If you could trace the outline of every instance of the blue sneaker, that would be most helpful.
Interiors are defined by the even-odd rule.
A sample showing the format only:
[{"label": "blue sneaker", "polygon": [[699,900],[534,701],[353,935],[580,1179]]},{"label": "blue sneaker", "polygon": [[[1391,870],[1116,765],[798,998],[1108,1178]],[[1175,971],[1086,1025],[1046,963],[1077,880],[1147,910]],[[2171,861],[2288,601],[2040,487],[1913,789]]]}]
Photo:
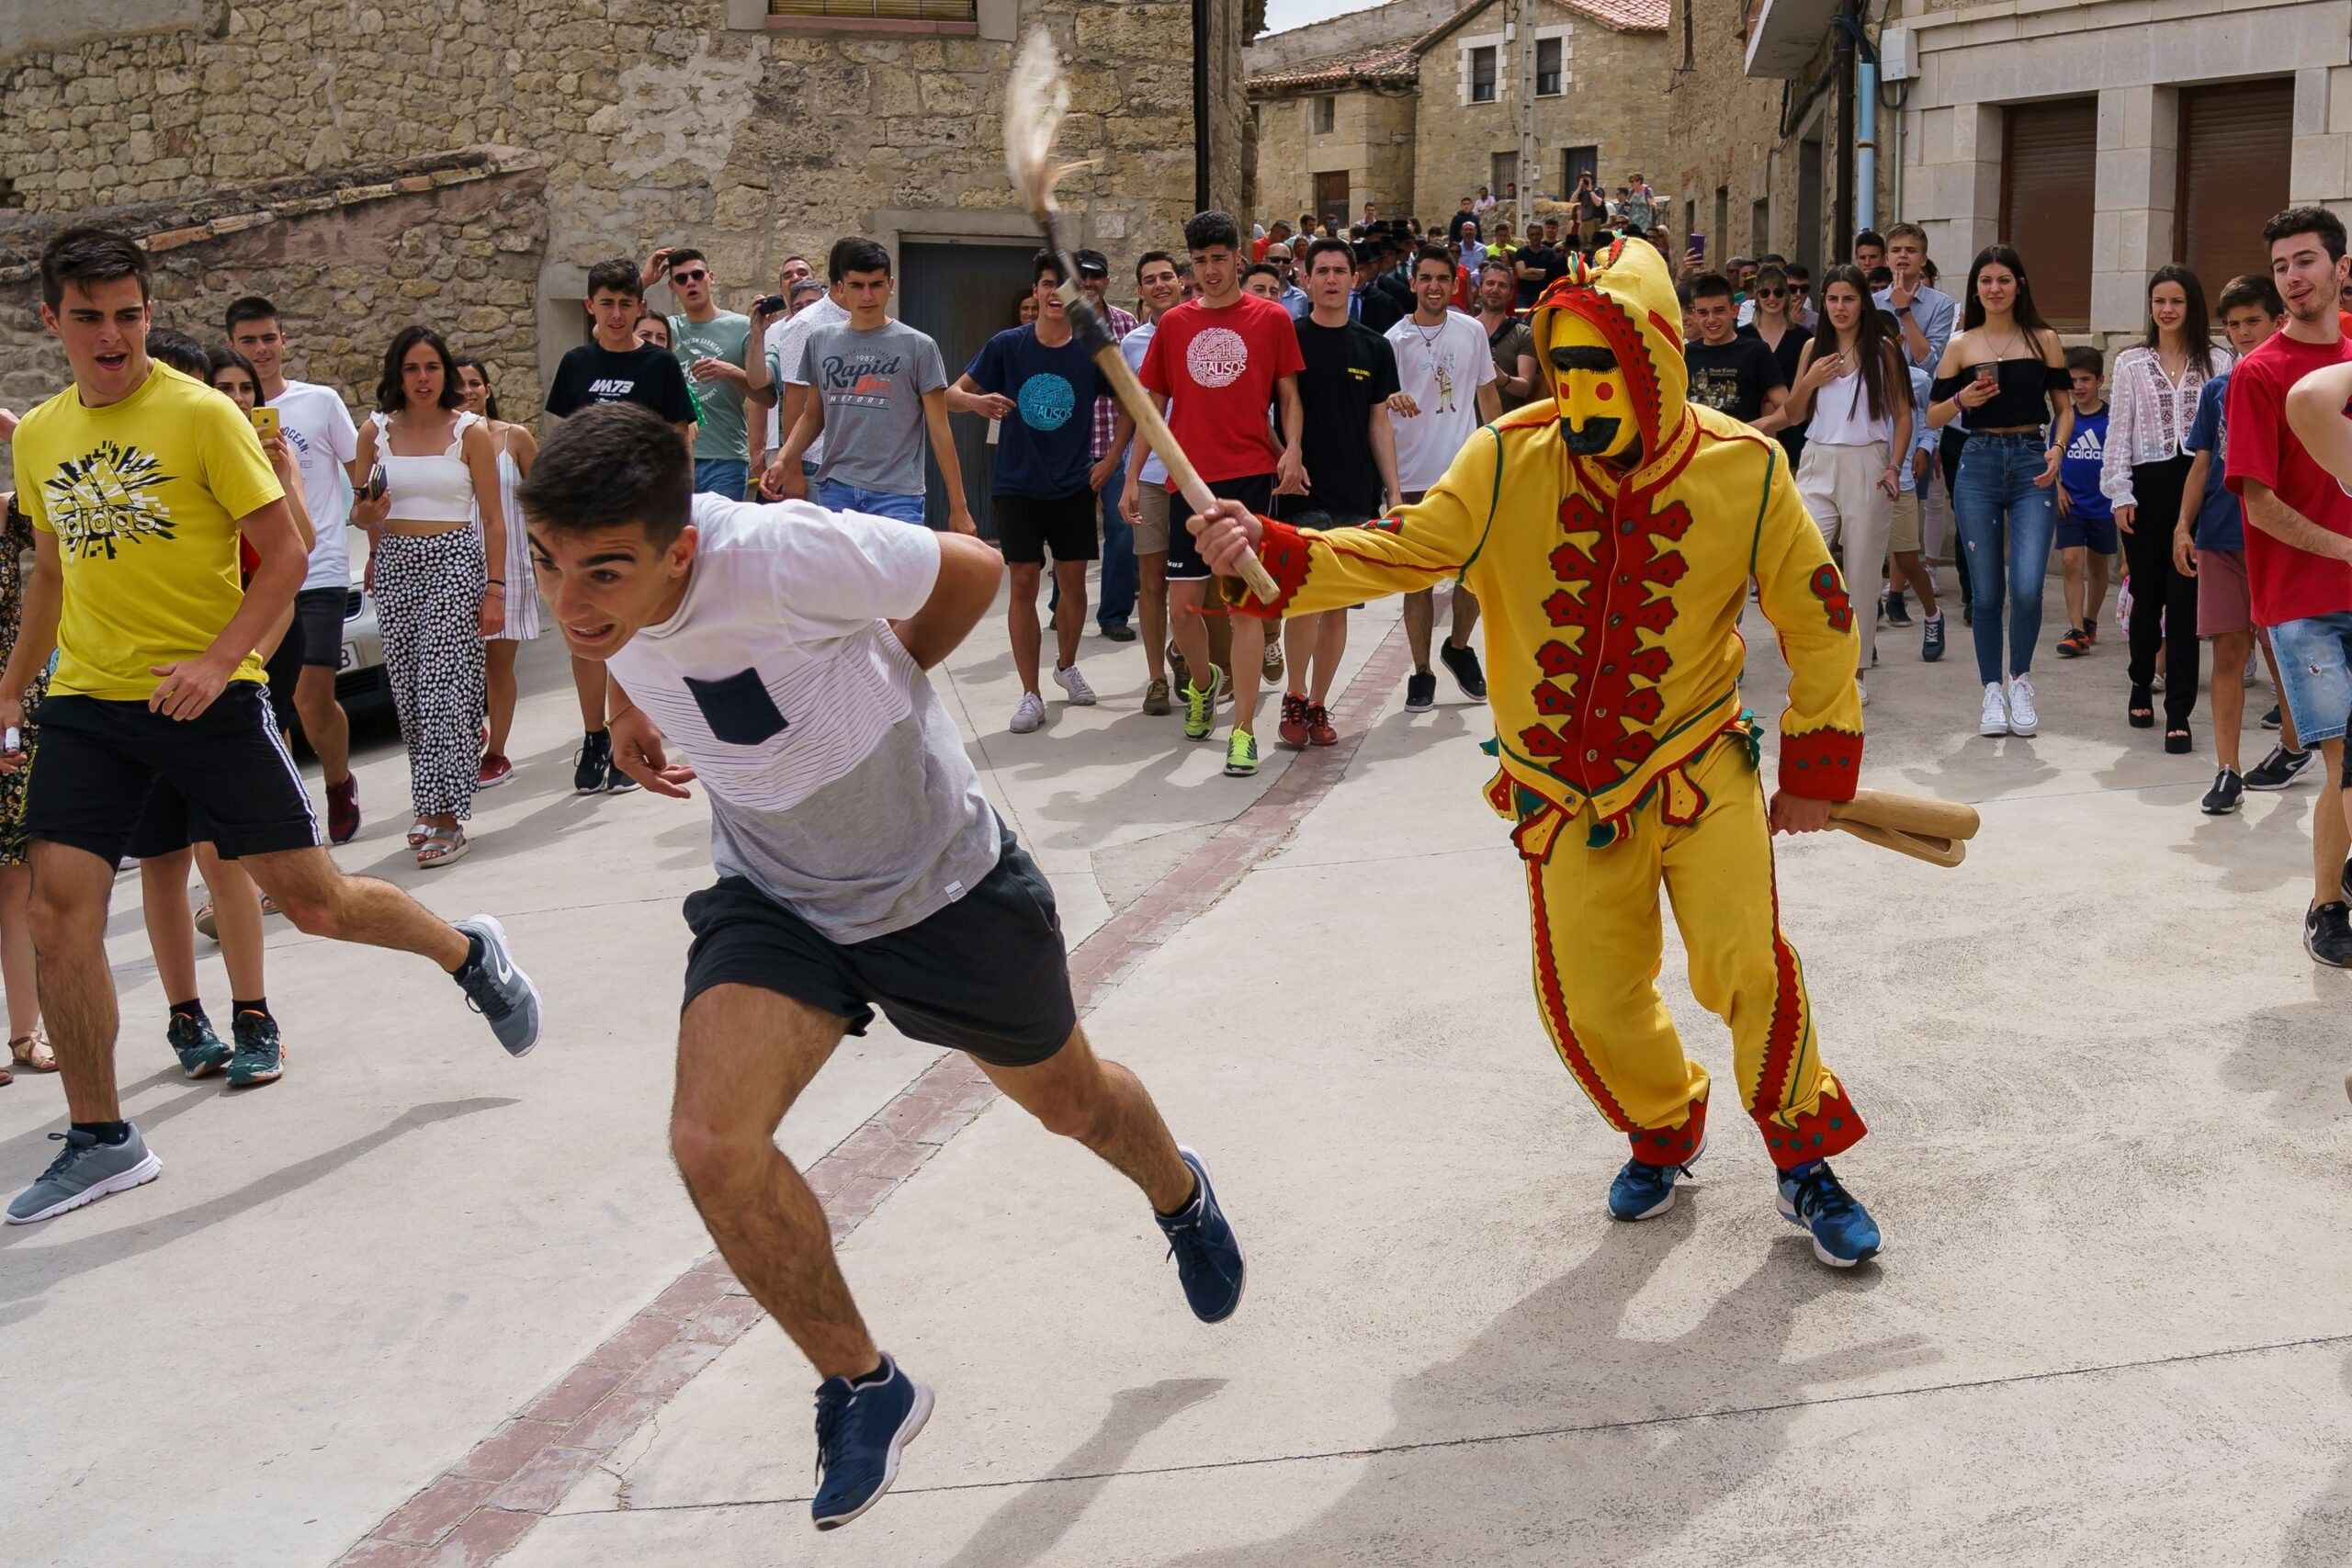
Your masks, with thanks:
[{"label": "blue sneaker", "polygon": [[1655,1165],[1630,1158],[1611,1183],[1607,1201],[1612,1218],[1628,1222],[1646,1220],[1668,1212],[1675,1201],[1675,1185],[1680,1178],[1690,1175],[1691,1167],[1705,1150],[1704,1138],[1688,1161],[1674,1165]]},{"label": "blue sneaker", "polygon": [[1236,1310],[1245,1287],[1245,1267],[1240,1248],[1216,1197],[1204,1163],[1193,1150],[1180,1146],[1180,1155],[1195,1175],[1198,1189],[1192,1203],[1175,1215],[1155,1215],[1179,1267],[1180,1280],[1193,1314],[1204,1323],[1220,1323]]},{"label": "blue sneaker", "polygon": [[1784,1219],[1811,1232],[1814,1252],[1820,1262],[1834,1268],[1850,1268],[1873,1257],[1881,1248],[1881,1232],[1868,1213],[1839,1183],[1826,1160],[1816,1160],[1781,1174],[1779,1179],[1778,1210]]},{"label": "blue sneaker", "polygon": [[187,1078],[200,1079],[228,1065],[233,1056],[231,1047],[220,1040],[207,1019],[174,1012],[167,1021],[167,1042],[175,1052]]},{"label": "blue sneaker", "polygon": [[232,1089],[253,1087],[273,1082],[282,1077],[284,1054],[276,1020],[258,1012],[243,1011],[232,1020],[235,1048],[229,1068],[226,1084]]},{"label": "blue sneaker", "polygon": [[889,1375],[876,1383],[854,1384],[842,1376],[825,1380],[817,1392],[818,1489],[811,1505],[815,1528],[828,1531],[853,1521],[880,1500],[895,1481],[903,1449],[922,1430],[934,1404],[932,1391],[910,1379],[886,1352],[882,1361]]},{"label": "blue sneaker", "polygon": [[456,929],[481,942],[482,958],[453,976],[467,995],[469,1005],[486,1018],[501,1045],[515,1057],[526,1055],[537,1043],[541,1020],[540,998],[532,981],[514,962],[505,930],[497,919],[484,913],[456,923]]},{"label": "blue sneaker", "polygon": [[64,1145],[40,1178],[13,1200],[5,1215],[8,1224],[28,1224],[50,1219],[111,1194],[151,1181],[161,1172],[160,1161],[149,1151],[134,1125],[122,1144],[107,1145],[80,1129],[48,1135]]}]

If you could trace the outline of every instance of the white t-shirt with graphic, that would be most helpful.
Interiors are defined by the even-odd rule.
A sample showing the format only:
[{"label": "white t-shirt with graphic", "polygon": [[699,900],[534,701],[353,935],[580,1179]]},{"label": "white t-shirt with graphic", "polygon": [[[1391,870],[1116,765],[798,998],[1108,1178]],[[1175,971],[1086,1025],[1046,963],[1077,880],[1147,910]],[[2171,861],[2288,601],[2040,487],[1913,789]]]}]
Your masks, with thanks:
[{"label": "white t-shirt with graphic", "polygon": [[346,468],[356,454],[356,428],[339,394],[325,386],[288,379],[281,393],[266,403],[279,412],[281,432],[300,469],[305,502],[315,534],[302,590],[331,588],[346,592],[350,585],[347,530],[350,493]]},{"label": "white t-shirt with graphic", "polygon": [[1497,379],[1492,349],[1477,319],[1450,310],[1440,327],[1422,327],[1409,314],[1385,333],[1396,353],[1400,389],[1418,405],[1419,412],[1409,420],[1391,411],[1400,488],[1407,492],[1427,491],[1442,479],[1459,451],[1482,423],[1476,391]]}]

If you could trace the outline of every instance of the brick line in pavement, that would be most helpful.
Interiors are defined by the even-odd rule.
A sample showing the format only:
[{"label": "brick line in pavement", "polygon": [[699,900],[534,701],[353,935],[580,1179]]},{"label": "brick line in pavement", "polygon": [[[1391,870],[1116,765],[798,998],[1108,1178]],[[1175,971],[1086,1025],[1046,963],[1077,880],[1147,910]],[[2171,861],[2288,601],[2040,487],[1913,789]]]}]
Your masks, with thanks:
[{"label": "brick line in pavement", "polygon": [[[584,1359],[375,1527],[338,1560],[335,1568],[477,1568],[503,1557],[583,1478],[693,1378],[765,1315],[714,1251],[695,1264]],[[1299,753],[1250,806],[1079,944],[1070,956],[1071,980],[1080,1012],[1089,1012],[1158,948],[1225,896],[1320,802],[1345,773],[1369,726],[1408,667],[1402,627],[1393,627],[1340,695],[1332,714],[1340,744]],[[802,1174],[825,1208],[836,1243],[848,1235],[999,1095],[968,1056],[944,1055]]]}]

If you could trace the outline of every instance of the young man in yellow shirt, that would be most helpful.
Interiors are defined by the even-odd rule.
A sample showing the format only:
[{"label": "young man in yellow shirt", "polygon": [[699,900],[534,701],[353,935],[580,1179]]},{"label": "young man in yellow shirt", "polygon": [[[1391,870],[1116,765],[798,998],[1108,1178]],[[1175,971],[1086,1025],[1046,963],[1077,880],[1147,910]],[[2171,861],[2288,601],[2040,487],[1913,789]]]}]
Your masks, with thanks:
[{"label": "young man in yellow shirt", "polygon": [[[57,235],[41,255],[42,321],[65,350],[74,384],[26,415],[13,436],[17,498],[35,526],[36,560],[17,640],[0,681],[0,769],[26,765],[16,741],[27,686],[55,655],[27,806],[40,990],[62,1069],[72,1125],[49,1169],[8,1205],[8,1224],[33,1224],[154,1179],[161,1164],[120,1111],[113,1068],[118,1002],[103,941],[114,878],[152,785],[162,779],[187,801],[193,833],[236,860],[304,932],[420,953],[452,975],[513,1055],[537,1043],[540,1003],[490,916],[449,926],[385,882],[342,876],[322,844],[311,801],[272,717],[255,644],[288,610],[306,571],[307,551],[250,424],[223,395],[147,357],[150,282],[145,255],[127,235],[83,228]],[[239,536],[260,558],[248,588],[239,589]]]}]

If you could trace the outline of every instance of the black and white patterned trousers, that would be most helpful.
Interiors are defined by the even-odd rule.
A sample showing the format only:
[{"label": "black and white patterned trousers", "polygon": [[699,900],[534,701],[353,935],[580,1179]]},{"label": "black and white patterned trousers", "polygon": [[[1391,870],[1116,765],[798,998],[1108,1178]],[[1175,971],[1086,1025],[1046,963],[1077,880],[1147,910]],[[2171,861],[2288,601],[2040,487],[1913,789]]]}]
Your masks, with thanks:
[{"label": "black and white patterned trousers", "polygon": [[409,760],[413,813],[420,818],[446,814],[466,821],[476,787],[486,705],[485,657],[478,624],[488,576],[481,533],[463,527],[423,537],[385,533],[374,554],[375,595],[386,667]]}]

